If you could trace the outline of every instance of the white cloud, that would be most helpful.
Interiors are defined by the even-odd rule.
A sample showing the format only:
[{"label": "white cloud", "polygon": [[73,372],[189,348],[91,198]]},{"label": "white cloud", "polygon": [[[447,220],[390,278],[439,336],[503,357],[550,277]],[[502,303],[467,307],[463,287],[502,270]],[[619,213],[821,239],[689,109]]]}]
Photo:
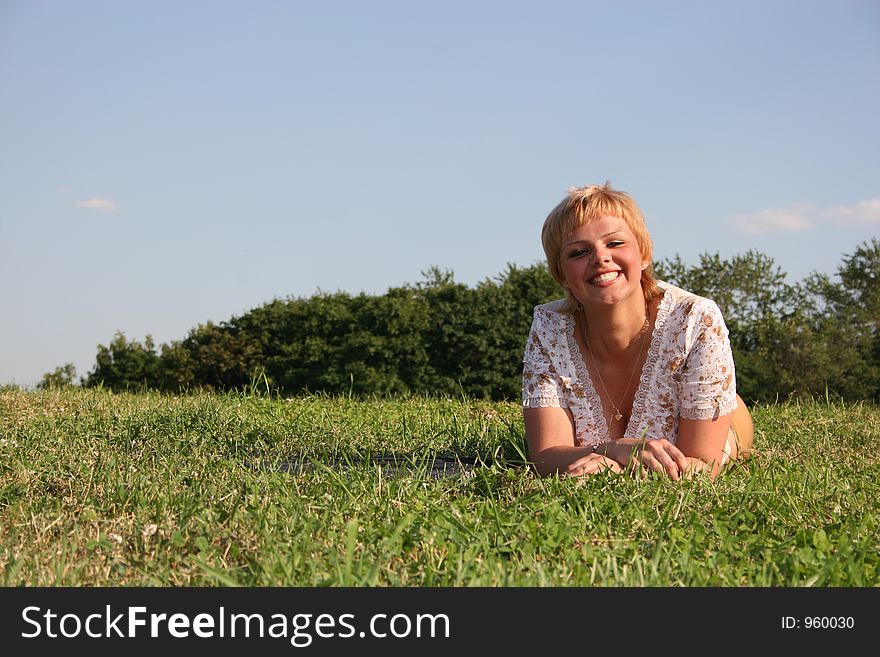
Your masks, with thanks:
[{"label": "white cloud", "polygon": [[778,231],[799,231],[811,228],[810,214],[815,210],[811,204],[803,203],[797,203],[790,206],[781,208],[766,209],[756,213],[737,215],[733,220],[733,225],[745,232],[755,234],[761,234]]},{"label": "white cloud", "polygon": [[851,206],[838,206],[829,208],[824,211],[822,215],[825,218],[830,220],[835,223],[843,225],[880,223],[880,197],[868,200],[863,200]]},{"label": "white cloud", "polygon": [[104,211],[115,211],[119,208],[117,202],[113,200],[99,197],[92,197],[87,200],[79,200],[75,202],[76,207]]}]

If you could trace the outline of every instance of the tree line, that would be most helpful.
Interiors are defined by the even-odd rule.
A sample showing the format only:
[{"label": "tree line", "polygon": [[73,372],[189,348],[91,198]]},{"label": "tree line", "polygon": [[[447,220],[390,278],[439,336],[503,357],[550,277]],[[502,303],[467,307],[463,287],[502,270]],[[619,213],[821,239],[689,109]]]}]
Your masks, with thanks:
[{"label": "tree line", "polygon": [[[420,283],[391,288],[383,295],[319,293],[309,297],[277,299],[224,322],[199,324],[183,339],[156,347],[149,335],[142,343],[117,332],[108,345],[98,345],[95,367],[78,383],[118,390],[143,388],[177,392],[197,388],[228,390],[252,387],[257,382],[282,395],[318,392],[364,396],[419,392],[497,399],[519,399],[523,352],[534,306],[563,296],[543,263],[524,267],[509,265],[504,273],[471,287],[455,281],[452,272],[431,268]],[[834,277],[815,272],[793,285],[772,259],[754,250],[727,259],[704,253],[697,264],[689,265],[677,257],[654,263],[658,278],[718,302],[729,328],[737,372],[738,393],[749,402],[832,394],[848,400],[878,400],[880,390],[880,241],[874,238],[843,258]],[[44,376],[39,388],[74,384],[74,366],[67,364]]]}]

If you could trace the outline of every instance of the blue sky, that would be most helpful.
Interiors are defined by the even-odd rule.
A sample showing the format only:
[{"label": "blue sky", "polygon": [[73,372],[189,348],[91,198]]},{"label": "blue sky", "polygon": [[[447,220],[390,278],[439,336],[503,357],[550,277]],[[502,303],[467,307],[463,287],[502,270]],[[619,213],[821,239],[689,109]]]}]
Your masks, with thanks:
[{"label": "blue sky", "polygon": [[768,254],[795,282],[814,270],[833,274],[842,256],[880,232],[880,7],[875,0],[648,2],[424,2],[4,1],[0,13],[0,383],[32,385],[57,366],[72,361],[81,376],[93,367],[96,349],[118,330],[137,340],[151,333],[157,343],[179,339],[200,322],[225,320],[279,296],[309,296],[318,290],[381,293],[391,286],[417,282],[431,265],[452,269],[459,281],[471,284],[503,272],[507,263],[527,265],[543,258],[538,235],[543,219],[570,186],[607,180],[635,196],[646,215],[658,258],[678,255],[693,263],[703,251],[728,257],[753,248]]}]

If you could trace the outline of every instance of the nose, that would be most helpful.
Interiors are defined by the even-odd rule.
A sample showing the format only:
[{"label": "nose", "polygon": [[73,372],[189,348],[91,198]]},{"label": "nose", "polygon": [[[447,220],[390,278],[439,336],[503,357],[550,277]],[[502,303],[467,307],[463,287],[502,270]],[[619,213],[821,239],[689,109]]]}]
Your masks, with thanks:
[{"label": "nose", "polygon": [[609,250],[600,246],[596,246],[594,253],[594,259],[596,263],[601,263],[610,261],[610,255]]}]

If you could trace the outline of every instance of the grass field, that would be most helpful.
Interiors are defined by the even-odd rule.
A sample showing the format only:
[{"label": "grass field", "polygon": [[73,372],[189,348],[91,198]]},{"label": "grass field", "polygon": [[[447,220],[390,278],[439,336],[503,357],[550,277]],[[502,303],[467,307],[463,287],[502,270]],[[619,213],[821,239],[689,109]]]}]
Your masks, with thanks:
[{"label": "grass field", "polygon": [[[713,482],[703,478],[679,482],[604,474],[584,480],[539,479],[523,463],[523,428],[517,404],[420,397],[366,401],[320,396],[283,400],[259,394],[169,396],[74,389],[44,392],[0,390],[0,584],[53,586],[204,585],[291,586],[876,586],[880,580],[880,514],[878,510],[880,407],[831,403],[790,403],[754,408],[757,456],[735,465]],[[478,468],[449,476],[431,477],[430,459],[438,455],[478,458]],[[411,465],[403,470],[380,466],[365,457],[393,454]],[[284,470],[294,462],[315,464],[308,468]]]}]

